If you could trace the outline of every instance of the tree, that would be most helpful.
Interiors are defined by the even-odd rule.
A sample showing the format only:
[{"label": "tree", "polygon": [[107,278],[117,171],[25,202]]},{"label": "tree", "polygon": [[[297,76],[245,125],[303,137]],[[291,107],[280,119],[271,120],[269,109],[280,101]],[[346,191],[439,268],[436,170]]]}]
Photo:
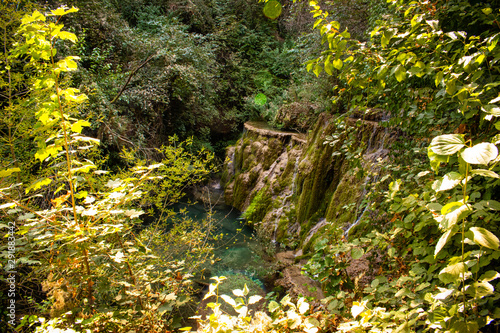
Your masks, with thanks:
[{"label": "tree", "polygon": [[[189,143],[183,144],[175,143],[163,149],[165,163],[148,164],[142,163],[116,176],[100,169],[91,159],[96,156],[91,147],[99,144],[99,140],[86,136],[81,132],[91,123],[79,117],[87,96],[69,85],[72,72],[77,70],[78,56],[60,56],[57,47],[64,41],[77,42],[76,35],[64,30],[60,18],[78,10],[74,8],[61,7],[45,15],[36,10],[22,18],[18,33],[22,38],[5,58],[5,68],[15,61],[23,64],[27,74],[25,85],[31,89],[22,99],[10,100],[6,107],[11,113],[21,110],[35,119],[34,128],[36,147],[35,157],[43,170],[31,184],[17,184],[7,177],[21,171],[19,168],[2,169],[0,195],[3,203],[0,207],[9,225],[1,225],[15,241],[15,260],[10,260],[12,244],[5,244],[1,265],[10,271],[29,265],[39,278],[43,279],[42,285],[50,300],[49,307],[45,309],[53,320],[42,322],[35,316],[26,316],[23,323],[32,322],[48,329],[52,326],[80,329],[89,328],[110,331],[129,329],[152,331],[165,330],[172,322],[172,310],[189,301],[190,285],[189,278],[194,271],[193,265],[187,267],[185,262],[175,257],[166,262],[164,256],[157,255],[143,242],[151,240],[147,233],[139,234],[142,222],[139,217],[144,213],[139,207],[148,196],[145,192],[160,184],[166,188],[160,198],[174,202],[180,198],[179,191],[188,184],[199,181],[212,170],[210,164],[211,155],[203,153],[199,156],[189,151]],[[210,256],[210,247],[203,240],[210,232],[199,227],[187,231],[187,226],[179,229],[187,238],[194,237],[200,241],[186,249],[201,262]],[[164,233],[158,233],[156,239],[169,236]],[[18,195],[18,189],[23,189],[23,196]],[[29,104],[29,111],[24,109]]]}]

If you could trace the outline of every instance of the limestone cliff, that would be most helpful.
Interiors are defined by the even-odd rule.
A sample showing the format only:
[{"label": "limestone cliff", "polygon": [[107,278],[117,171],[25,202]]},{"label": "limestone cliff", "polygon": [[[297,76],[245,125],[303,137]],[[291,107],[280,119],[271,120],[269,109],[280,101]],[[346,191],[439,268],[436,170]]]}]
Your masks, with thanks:
[{"label": "limestone cliff", "polygon": [[[367,182],[379,172],[373,169],[374,163],[377,159],[384,158],[387,154],[384,144],[389,137],[388,132],[375,121],[352,119],[343,119],[340,125],[339,120],[327,115],[321,115],[308,135],[274,130],[260,123],[251,122],[245,124],[245,132],[236,145],[228,148],[223,177],[226,203],[244,212],[245,217],[256,229],[261,238],[281,243],[293,248],[300,247],[306,250],[317,237],[331,229],[348,228],[354,224],[362,213],[360,206]],[[348,157],[357,153],[363,163],[352,166],[353,159]],[[344,126],[343,135],[332,141],[332,134],[338,133],[339,126]],[[362,169],[375,172],[362,173]],[[345,149],[348,144],[352,145],[351,149]]]}]

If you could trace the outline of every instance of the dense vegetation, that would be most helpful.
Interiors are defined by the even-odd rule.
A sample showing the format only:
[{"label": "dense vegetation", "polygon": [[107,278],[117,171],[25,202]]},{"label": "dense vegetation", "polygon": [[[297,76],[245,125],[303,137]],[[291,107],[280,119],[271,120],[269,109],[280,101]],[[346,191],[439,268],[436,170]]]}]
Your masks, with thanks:
[{"label": "dense vegetation", "polygon": [[[199,322],[201,331],[303,332],[331,331],[362,332],[476,332],[499,316],[499,216],[499,143],[500,5],[490,2],[457,0],[405,1],[302,2],[182,0],[71,1],[66,8],[56,1],[43,3],[9,0],[1,3],[2,46],[0,87],[2,156],[0,188],[3,238],[2,266],[7,284],[0,297],[9,303],[9,271],[16,271],[17,314],[26,315],[17,330],[50,331],[56,326],[70,331],[125,331],[164,332],[176,328],[195,290],[191,281],[211,259],[211,221],[201,225],[171,212],[167,207],[181,198],[185,187],[201,181],[216,169],[215,162],[246,120],[262,118],[279,127],[305,131],[321,111],[338,116],[338,130],[328,141],[350,160],[353,173],[365,176],[360,148],[350,144],[356,132],[345,130],[348,117],[366,118],[378,113],[384,125],[400,134],[391,148],[393,155],[369,187],[370,211],[356,228],[357,238],[344,239],[342,230],[331,231],[314,249],[305,272],[319,277],[328,296],[315,312],[304,298],[269,301],[266,312],[249,313],[248,306],[262,301],[259,296],[247,297],[248,289],[234,290],[235,299],[225,295],[219,297],[235,309],[236,317],[222,312],[216,295],[223,278],[217,278],[206,297],[216,296],[212,316]],[[348,279],[344,267],[364,254],[373,259],[382,258],[379,270],[367,286]],[[147,213],[159,217],[151,224],[140,217]],[[2,308],[2,321],[10,321],[8,306]],[[286,122],[287,116],[300,114],[299,121]]]}]

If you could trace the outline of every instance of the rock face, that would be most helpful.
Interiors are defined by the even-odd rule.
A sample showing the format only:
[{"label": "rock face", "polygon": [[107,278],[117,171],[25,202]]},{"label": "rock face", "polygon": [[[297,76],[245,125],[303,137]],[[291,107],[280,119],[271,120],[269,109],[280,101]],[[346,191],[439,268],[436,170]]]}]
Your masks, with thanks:
[{"label": "rock face", "polygon": [[[321,115],[313,128],[307,135],[274,130],[263,124],[254,122],[245,124],[245,132],[236,145],[228,148],[222,183],[225,189],[225,202],[244,212],[245,219],[255,227],[261,238],[280,243],[292,248],[302,248],[305,252],[324,234],[339,227],[345,230],[357,223],[358,219],[364,212],[362,200],[366,191],[366,184],[378,177],[377,162],[387,156],[388,151],[385,147],[391,138],[390,133],[377,122],[350,118],[340,121],[328,115]],[[355,161],[347,156],[361,156],[361,163],[353,165]]]}]

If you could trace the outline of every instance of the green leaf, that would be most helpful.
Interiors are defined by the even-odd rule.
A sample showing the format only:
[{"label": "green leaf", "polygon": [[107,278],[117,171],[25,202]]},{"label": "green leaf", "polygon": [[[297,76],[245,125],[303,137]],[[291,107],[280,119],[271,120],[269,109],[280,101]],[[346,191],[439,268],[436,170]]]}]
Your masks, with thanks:
[{"label": "green leaf", "polygon": [[396,68],[395,73],[394,73],[396,78],[398,82],[402,82],[406,77],[406,70],[403,66],[399,65]]},{"label": "green leaf", "polygon": [[494,234],[487,230],[483,228],[477,227],[472,227],[471,226],[470,231],[472,231],[474,235],[473,241],[477,244],[481,246],[495,250],[498,250],[500,243],[498,239]]},{"label": "green leaf", "polygon": [[462,320],[458,320],[453,323],[452,328],[454,328],[448,332],[461,333],[476,333],[478,332],[480,328],[477,322],[476,321],[472,322],[463,322]]},{"label": "green leaf", "polygon": [[325,72],[329,75],[333,75],[333,68],[331,63],[327,60],[324,64],[324,68]]},{"label": "green leaf", "polygon": [[484,142],[469,148],[467,148],[461,153],[461,157],[468,163],[473,164],[478,164],[487,165],[491,161],[495,159],[498,155],[498,150],[495,145],[490,143]]},{"label": "green leaf", "polygon": [[435,77],[435,84],[437,88],[442,81],[444,74],[444,73],[445,72],[441,71],[437,73]]},{"label": "green leaf", "polygon": [[446,82],[446,92],[450,95],[454,95],[454,94],[456,90],[456,79],[451,79]]},{"label": "green leaf", "polygon": [[318,77],[322,70],[322,67],[318,64],[317,63],[313,70],[314,74]]},{"label": "green leaf", "polygon": [[496,271],[491,270],[489,271],[488,271],[481,276],[479,280],[484,282],[488,282],[494,280],[498,278],[500,278],[500,273],[499,273]]},{"label": "green leaf", "polygon": [[496,134],[491,140],[492,143],[496,145],[498,145],[500,142],[500,134]]},{"label": "green leaf", "polygon": [[351,249],[351,255],[352,259],[356,260],[361,258],[364,254],[364,250],[361,248],[356,247]]},{"label": "green leaf", "polygon": [[267,18],[271,19],[275,19],[279,17],[281,15],[282,9],[280,2],[273,0],[267,2],[263,9],[264,14]]},{"label": "green leaf", "polygon": [[486,282],[476,282],[472,284],[471,288],[470,288],[466,291],[476,298],[482,298],[486,296],[491,295],[494,293],[494,288],[490,283]]},{"label": "green leaf", "polygon": [[439,278],[442,282],[446,284],[449,283],[459,283],[460,281],[461,276],[467,273],[467,267],[465,263],[459,262],[460,263],[453,264],[446,267],[442,270],[441,270],[439,274]]},{"label": "green leaf", "polygon": [[492,13],[492,8],[486,7],[488,8],[483,8],[482,11],[485,15],[488,15]]},{"label": "green leaf", "polygon": [[269,313],[270,311],[271,313],[278,309],[279,309],[279,304],[277,302],[273,301],[271,301],[268,306]]},{"label": "green leaf", "polygon": [[440,155],[453,155],[465,146],[465,142],[462,135],[458,134],[448,134],[442,135],[436,137],[431,141],[430,148],[435,154]]},{"label": "green leaf", "polygon": [[442,215],[445,215],[440,223],[442,227],[446,230],[451,229],[455,225],[456,225],[458,221],[464,219],[471,214],[472,210],[468,205],[458,202],[459,205],[457,205],[457,202],[453,202],[451,207],[450,204],[445,205],[442,210]]},{"label": "green leaf", "polygon": [[492,210],[500,210],[500,202],[499,202],[495,200],[486,200],[481,202],[484,204],[485,208],[486,207]]},{"label": "green leaf", "polygon": [[382,47],[386,47],[389,43],[392,37],[394,36],[395,32],[396,31],[390,30],[386,30],[385,32],[384,30],[381,40]]},{"label": "green leaf", "polygon": [[430,146],[429,146],[427,150],[430,163],[431,167],[435,172],[437,174],[441,163],[448,163],[449,159],[449,156],[435,154],[432,150]]}]

